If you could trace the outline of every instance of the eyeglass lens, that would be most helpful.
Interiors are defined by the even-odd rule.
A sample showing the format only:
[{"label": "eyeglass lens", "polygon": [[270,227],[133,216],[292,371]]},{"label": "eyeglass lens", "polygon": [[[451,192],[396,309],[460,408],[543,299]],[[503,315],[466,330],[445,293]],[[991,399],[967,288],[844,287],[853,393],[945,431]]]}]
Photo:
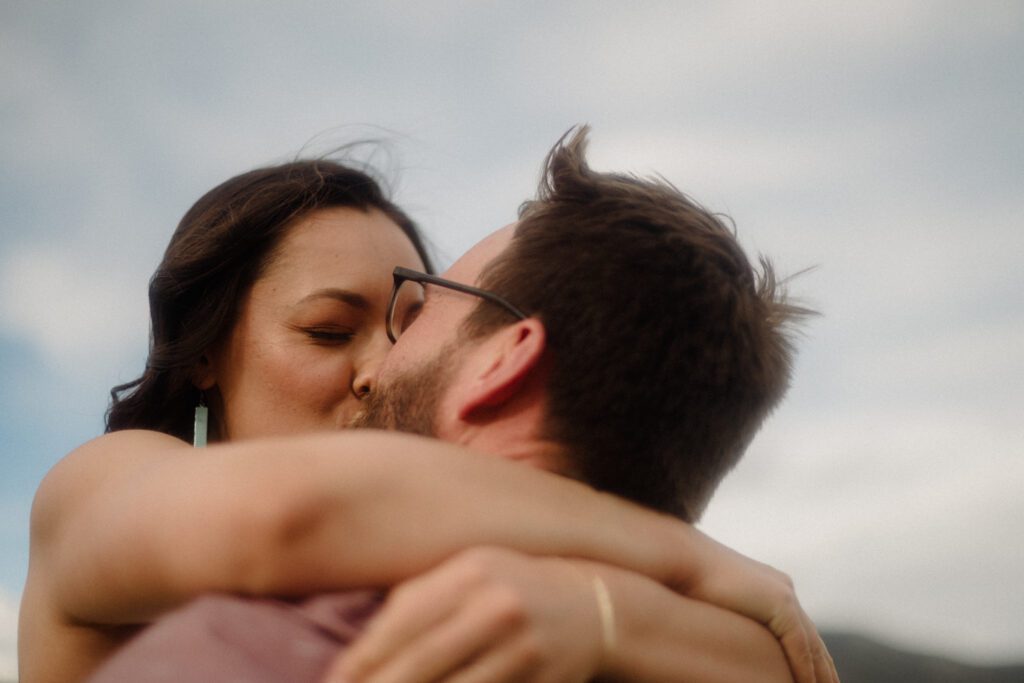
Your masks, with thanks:
[{"label": "eyeglass lens", "polygon": [[423,284],[412,280],[403,280],[393,296],[389,312],[388,329],[392,337],[396,340],[412,323],[422,308],[424,297],[424,289]]}]

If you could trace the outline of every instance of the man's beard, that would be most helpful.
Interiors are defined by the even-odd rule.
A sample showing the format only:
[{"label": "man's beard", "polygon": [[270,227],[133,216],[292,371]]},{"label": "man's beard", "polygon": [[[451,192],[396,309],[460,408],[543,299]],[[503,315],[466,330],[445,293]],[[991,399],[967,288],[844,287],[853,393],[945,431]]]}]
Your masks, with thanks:
[{"label": "man's beard", "polygon": [[379,385],[364,399],[362,409],[349,423],[350,428],[369,428],[394,430],[426,436],[436,437],[436,419],[442,398],[450,385],[456,363],[458,344],[453,343],[445,346],[436,356],[417,367],[397,376],[386,386]]}]

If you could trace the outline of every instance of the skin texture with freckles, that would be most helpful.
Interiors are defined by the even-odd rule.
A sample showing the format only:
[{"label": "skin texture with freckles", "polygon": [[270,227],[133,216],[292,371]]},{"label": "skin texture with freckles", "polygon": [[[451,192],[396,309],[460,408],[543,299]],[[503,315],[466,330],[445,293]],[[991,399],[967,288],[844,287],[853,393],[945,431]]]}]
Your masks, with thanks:
[{"label": "skin texture with freckles", "polygon": [[391,286],[384,264],[420,269],[424,267],[409,241],[383,212],[335,208],[315,212],[301,218],[285,237],[262,277],[257,280],[242,305],[238,322],[228,340],[209,355],[209,364],[200,384],[222,419],[221,441],[343,428],[359,408],[359,398],[371,389],[380,362],[391,346],[384,330],[384,312]]}]

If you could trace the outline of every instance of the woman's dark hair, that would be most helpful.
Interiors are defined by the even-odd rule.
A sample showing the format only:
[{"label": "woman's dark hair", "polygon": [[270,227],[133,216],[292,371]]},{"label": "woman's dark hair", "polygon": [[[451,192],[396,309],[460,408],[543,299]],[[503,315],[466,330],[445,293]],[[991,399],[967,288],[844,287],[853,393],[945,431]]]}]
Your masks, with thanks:
[{"label": "woman's dark hair", "polygon": [[106,432],[136,428],[160,431],[188,441],[192,438],[194,410],[201,394],[193,384],[193,374],[203,354],[227,337],[237,320],[240,304],[269,262],[278,244],[297,219],[315,210],[338,207],[382,211],[402,229],[429,270],[431,266],[423,241],[413,221],[386,197],[379,183],[366,173],[329,160],[302,160],[254,170],[234,177],[209,191],[183,216],[149,285],[151,336],[147,365],[141,377],[111,389],[112,403],[106,414]]}]

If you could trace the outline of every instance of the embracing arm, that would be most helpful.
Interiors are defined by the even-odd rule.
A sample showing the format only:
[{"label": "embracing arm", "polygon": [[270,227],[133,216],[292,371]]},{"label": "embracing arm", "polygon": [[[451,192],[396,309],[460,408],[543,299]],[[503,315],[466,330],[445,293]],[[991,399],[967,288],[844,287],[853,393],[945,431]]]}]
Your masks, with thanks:
[{"label": "embracing arm", "polygon": [[205,591],[224,591],[248,594],[299,595],[329,589],[390,585],[428,569],[462,548],[484,544],[504,545],[535,554],[567,554],[619,564],[667,580],[671,562],[663,548],[683,542],[680,524],[552,475],[416,437],[362,431],[225,444],[198,451],[173,438],[151,432],[118,432],[89,442],[59,463],[42,483],[33,508],[33,569],[46,577],[59,607],[78,622],[103,624],[140,623]]},{"label": "embracing arm", "polygon": [[749,616],[773,628],[798,671],[814,627],[807,631],[790,585],[715,543],[689,526],[560,477],[428,439],[362,430],[219,445],[198,451],[169,436],[148,432],[118,432],[89,442],[56,466],[41,486],[33,510],[31,579],[43,583],[57,609],[73,622],[102,625],[145,622],[203,592],[220,591],[259,595],[301,595],[330,589],[392,585],[435,566],[461,549],[478,545],[498,545],[537,555],[561,555],[593,560],[635,571],[666,585]]},{"label": "embracing arm", "polygon": [[639,574],[591,562],[532,557],[501,548],[475,548],[462,552],[436,568],[397,587],[356,644],[336,661],[324,681],[331,683],[420,683],[455,680],[498,682],[528,680],[575,681],[596,680],[641,683],[736,683],[750,681],[791,683],[792,679],[780,646],[766,629],[742,616],[679,595]]},{"label": "embracing arm", "polygon": [[[672,683],[691,680],[704,683],[749,681],[791,683],[794,678],[783,652],[774,636],[761,625],[737,614],[706,603],[681,596],[642,576],[612,567],[592,565],[588,569],[605,580],[615,612],[616,643],[601,659],[600,680],[646,683]],[[819,672],[820,681],[831,680],[823,672]]]}]

